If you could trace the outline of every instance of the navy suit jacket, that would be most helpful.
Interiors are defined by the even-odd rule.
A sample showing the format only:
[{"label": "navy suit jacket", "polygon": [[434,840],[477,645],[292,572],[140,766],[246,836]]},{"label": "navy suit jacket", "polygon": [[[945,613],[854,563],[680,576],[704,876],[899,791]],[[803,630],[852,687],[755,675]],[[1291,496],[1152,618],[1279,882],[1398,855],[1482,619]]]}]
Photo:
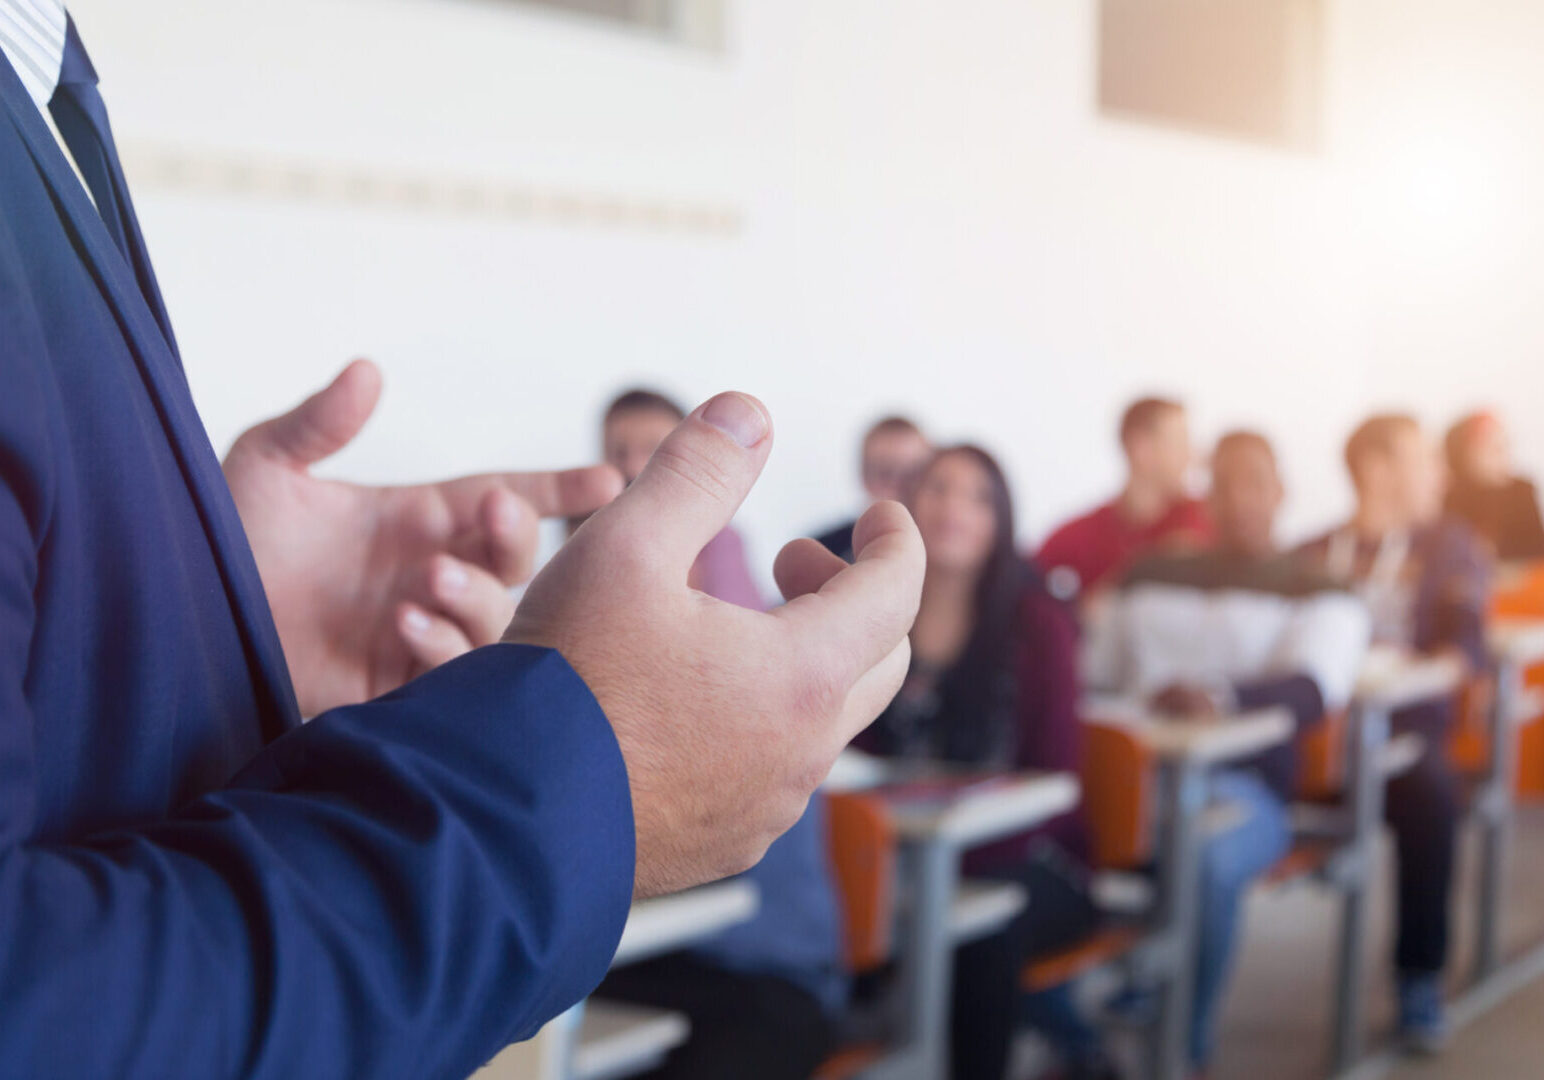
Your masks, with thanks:
[{"label": "navy suit jacket", "polygon": [[634,867],[633,828],[625,768],[609,724],[584,684],[556,652],[504,645],[478,650],[374,702],[331,711],[302,726],[260,580],[215,454],[199,421],[152,279],[129,268],[11,66],[0,55],[0,1077],[461,1077],[586,994],[606,972],[630,904]]}]

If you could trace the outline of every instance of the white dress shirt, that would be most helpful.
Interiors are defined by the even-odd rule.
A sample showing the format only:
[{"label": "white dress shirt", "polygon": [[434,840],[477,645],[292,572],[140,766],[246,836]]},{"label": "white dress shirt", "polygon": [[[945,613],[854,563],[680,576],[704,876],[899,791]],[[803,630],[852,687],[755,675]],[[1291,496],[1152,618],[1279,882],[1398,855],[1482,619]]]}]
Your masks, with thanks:
[{"label": "white dress shirt", "polygon": [[65,49],[67,16],[64,0],[0,0],[0,50],[18,75],[89,198],[93,198],[55,124],[48,104],[58,86]]},{"label": "white dress shirt", "polygon": [[58,84],[65,48],[67,15],[63,0],[0,0],[0,47],[38,107],[47,116],[49,102]]}]

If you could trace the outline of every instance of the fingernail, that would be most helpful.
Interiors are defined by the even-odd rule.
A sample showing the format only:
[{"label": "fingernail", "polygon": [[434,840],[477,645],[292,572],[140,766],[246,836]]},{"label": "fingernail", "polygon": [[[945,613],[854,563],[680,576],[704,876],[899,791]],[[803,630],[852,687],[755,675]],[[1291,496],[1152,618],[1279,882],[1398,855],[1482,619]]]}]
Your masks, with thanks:
[{"label": "fingernail", "polygon": [[440,566],[437,576],[439,587],[445,591],[456,592],[460,590],[467,584],[468,576],[464,568],[455,562],[446,562]]},{"label": "fingernail", "polygon": [[766,437],[768,430],[768,420],[763,410],[741,393],[725,393],[713,399],[703,412],[702,419],[724,432],[743,448],[752,448]]},{"label": "fingernail", "polygon": [[427,615],[415,608],[409,608],[405,613],[403,620],[405,628],[410,635],[418,636],[427,632],[430,626],[430,621]]}]

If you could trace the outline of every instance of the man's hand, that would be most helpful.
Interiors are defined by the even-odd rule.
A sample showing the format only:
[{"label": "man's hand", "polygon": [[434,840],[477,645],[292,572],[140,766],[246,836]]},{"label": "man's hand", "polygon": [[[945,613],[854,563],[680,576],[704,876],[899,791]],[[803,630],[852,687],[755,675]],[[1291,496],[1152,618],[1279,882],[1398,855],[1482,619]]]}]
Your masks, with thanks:
[{"label": "man's hand", "polygon": [[579,515],[605,503],[620,490],[620,478],[606,466],[555,473],[490,474],[419,486],[371,487],[316,479],[309,466],[335,453],[355,437],[373,411],[382,386],[378,370],[367,361],[355,361],[328,386],[290,412],[252,427],[238,438],[225,459],[224,470],[256,559],[304,715],[370,699],[469,649],[498,641],[514,609],[507,588],[529,577],[538,545],[538,517]]},{"label": "man's hand", "polygon": [[1149,704],[1153,711],[1167,718],[1198,723],[1214,722],[1220,719],[1222,712],[1214,696],[1204,689],[1196,686],[1181,683],[1171,685],[1153,696]]},{"label": "man's hand", "polygon": [[850,566],[812,540],[796,540],[781,551],[774,570],[788,605],[766,614],[731,606],[688,588],[688,573],[699,551],[727,524],[760,473],[771,448],[771,423],[759,402],[740,394],[723,394],[700,407],[668,437],[627,492],[588,520],[529,587],[505,640],[556,647],[586,681],[612,724],[627,765],[637,834],[637,896],[667,892],[741,871],[759,860],[771,841],[792,825],[842,749],[892,699],[909,666],[908,632],[917,612],[924,565],[922,542],[907,512],[896,503],[879,503],[860,519],[853,539],[858,561]]}]

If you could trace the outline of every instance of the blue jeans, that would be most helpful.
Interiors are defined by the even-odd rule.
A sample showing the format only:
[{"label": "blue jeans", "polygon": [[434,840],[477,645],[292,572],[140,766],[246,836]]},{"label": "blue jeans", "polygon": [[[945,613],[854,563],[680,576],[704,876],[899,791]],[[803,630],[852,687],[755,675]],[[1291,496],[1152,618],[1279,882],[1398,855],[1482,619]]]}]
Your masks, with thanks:
[{"label": "blue jeans", "polygon": [[1255,772],[1226,770],[1213,776],[1210,787],[1212,805],[1229,805],[1242,818],[1223,831],[1206,839],[1202,844],[1198,940],[1190,1046],[1191,1060],[1198,1067],[1205,1067],[1214,1051],[1217,1020],[1223,990],[1235,954],[1242,904],[1250,885],[1286,853],[1290,845],[1290,825],[1286,805]]}]

